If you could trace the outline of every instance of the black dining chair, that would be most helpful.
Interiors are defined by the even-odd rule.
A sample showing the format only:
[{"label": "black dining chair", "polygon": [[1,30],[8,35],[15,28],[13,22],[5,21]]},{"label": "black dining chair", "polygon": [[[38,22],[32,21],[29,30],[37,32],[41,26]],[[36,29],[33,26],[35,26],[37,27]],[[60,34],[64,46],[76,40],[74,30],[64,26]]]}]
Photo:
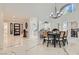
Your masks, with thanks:
[{"label": "black dining chair", "polygon": [[68,45],[67,34],[68,36],[67,32],[63,31],[61,31],[60,34],[59,41],[58,39],[59,45],[59,47],[61,47],[62,43],[64,47],[67,42]]},{"label": "black dining chair", "polygon": [[48,48],[49,44],[51,44],[53,41],[53,37],[52,32],[49,31],[48,34],[47,46]]},{"label": "black dining chair", "polygon": [[64,45],[63,41],[63,37],[64,33],[63,31],[60,31],[60,35],[59,33],[58,38],[59,47],[61,48],[61,44],[63,43]]},{"label": "black dining chair", "polygon": [[49,44],[51,44],[53,37],[51,34],[53,33],[49,31],[47,32],[43,32],[44,37],[43,42],[43,44],[46,43],[48,48]]},{"label": "black dining chair", "polygon": [[68,31],[65,31],[63,37],[63,45],[64,47],[66,43],[68,46],[68,39],[67,41]]},{"label": "black dining chair", "polygon": [[43,44],[47,41],[45,40],[49,40],[48,39],[47,31],[44,31],[43,34]]}]

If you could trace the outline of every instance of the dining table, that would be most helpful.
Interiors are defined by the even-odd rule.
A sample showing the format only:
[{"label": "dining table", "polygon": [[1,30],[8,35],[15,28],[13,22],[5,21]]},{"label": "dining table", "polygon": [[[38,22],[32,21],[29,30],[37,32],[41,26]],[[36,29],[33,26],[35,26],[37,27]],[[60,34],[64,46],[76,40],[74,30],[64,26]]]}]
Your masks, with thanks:
[{"label": "dining table", "polygon": [[57,33],[49,32],[48,35],[48,41],[51,37],[53,42],[51,43],[55,45],[53,46],[56,47],[56,42],[58,38],[59,40],[59,35],[61,34]]}]

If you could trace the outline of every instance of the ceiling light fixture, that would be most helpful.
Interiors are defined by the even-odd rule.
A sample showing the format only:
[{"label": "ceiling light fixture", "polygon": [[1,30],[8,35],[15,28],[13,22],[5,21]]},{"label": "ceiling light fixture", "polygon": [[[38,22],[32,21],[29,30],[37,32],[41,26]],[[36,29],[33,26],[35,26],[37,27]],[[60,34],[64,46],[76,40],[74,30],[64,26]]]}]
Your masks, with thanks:
[{"label": "ceiling light fixture", "polygon": [[[66,8],[67,7],[69,6],[73,4],[70,4],[72,3],[66,4],[59,9],[61,10],[57,10],[56,4],[55,2],[54,12],[51,12],[50,15],[51,18],[56,19],[62,16],[62,14],[63,16]],[[73,7],[72,5],[71,7]]]}]

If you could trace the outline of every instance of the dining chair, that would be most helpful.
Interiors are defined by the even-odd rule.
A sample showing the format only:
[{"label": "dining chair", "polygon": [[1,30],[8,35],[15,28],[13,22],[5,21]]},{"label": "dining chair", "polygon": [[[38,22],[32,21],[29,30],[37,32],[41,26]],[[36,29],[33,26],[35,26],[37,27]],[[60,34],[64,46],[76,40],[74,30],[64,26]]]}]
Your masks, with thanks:
[{"label": "dining chair", "polygon": [[43,45],[45,43],[48,38],[47,31],[44,31],[43,34],[43,39],[44,37],[43,41]]},{"label": "dining chair", "polygon": [[49,44],[51,44],[53,42],[53,38],[52,31],[48,31],[48,35],[47,46],[48,48]]},{"label": "dining chair", "polygon": [[61,47],[62,42],[64,46],[63,36],[64,38],[64,31],[60,31],[60,34],[58,38],[59,47],[61,48]]},{"label": "dining chair", "polygon": [[43,42],[43,44],[46,43],[48,48],[49,44],[51,44],[52,40],[52,35],[49,34],[52,32],[46,31],[44,32],[43,33],[44,37]]},{"label": "dining chair", "polygon": [[63,45],[64,47],[67,42],[68,45],[67,35],[68,37],[68,31],[61,31],[60,34],[59,44],[60,48],[62,43]]},{"label": "dining chair", "polygon": [[68,31],[65,31],[63,37],[63,46],[65,46],[66,42],[68,45],[67,35],[68,37]]}]

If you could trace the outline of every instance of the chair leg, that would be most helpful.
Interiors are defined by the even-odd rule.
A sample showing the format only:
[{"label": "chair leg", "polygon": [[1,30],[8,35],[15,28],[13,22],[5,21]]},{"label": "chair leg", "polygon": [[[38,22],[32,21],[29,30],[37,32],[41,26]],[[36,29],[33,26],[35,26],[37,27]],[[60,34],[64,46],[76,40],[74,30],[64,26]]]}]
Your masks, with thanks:
[{"label": "chair leg", "polygon": [[66,40],[67,44],[68,46],[68,40]]},{"label": "chair leg", "polygon": [[59,46],[61,49],[61,44],[59,39]]},{"label": "chair leg", "polygon": [[54,47],[56,47],[56,40],[54,40]]},{"label": "chair leg", "polygon": [[62,40],[63,44],[64,47],[66,42],[65,41],[65,40]]},{"label": "chair leg", "polygon": [[69,40],[65,39],[65,45],[67,43],[68,46],[68,41]]},{"label": "chair leg", "polygon": [[44,39],[43,42],[43,44],[47,41]]},{"label": "chair leg", "polygon": [[51,42],[51,40],[47,40],[47,48]]},{"label": "chair leg", "polygon": [[68,42],[67,40],[67,44],[68,46]]},{"label": "chair leg", "polygon": [[52,39],[52,44],[53,46],[54,42]]},{"label": "chair leg", "polygon": [[47,48],[49,45],[49,40],[47,40]]}]

